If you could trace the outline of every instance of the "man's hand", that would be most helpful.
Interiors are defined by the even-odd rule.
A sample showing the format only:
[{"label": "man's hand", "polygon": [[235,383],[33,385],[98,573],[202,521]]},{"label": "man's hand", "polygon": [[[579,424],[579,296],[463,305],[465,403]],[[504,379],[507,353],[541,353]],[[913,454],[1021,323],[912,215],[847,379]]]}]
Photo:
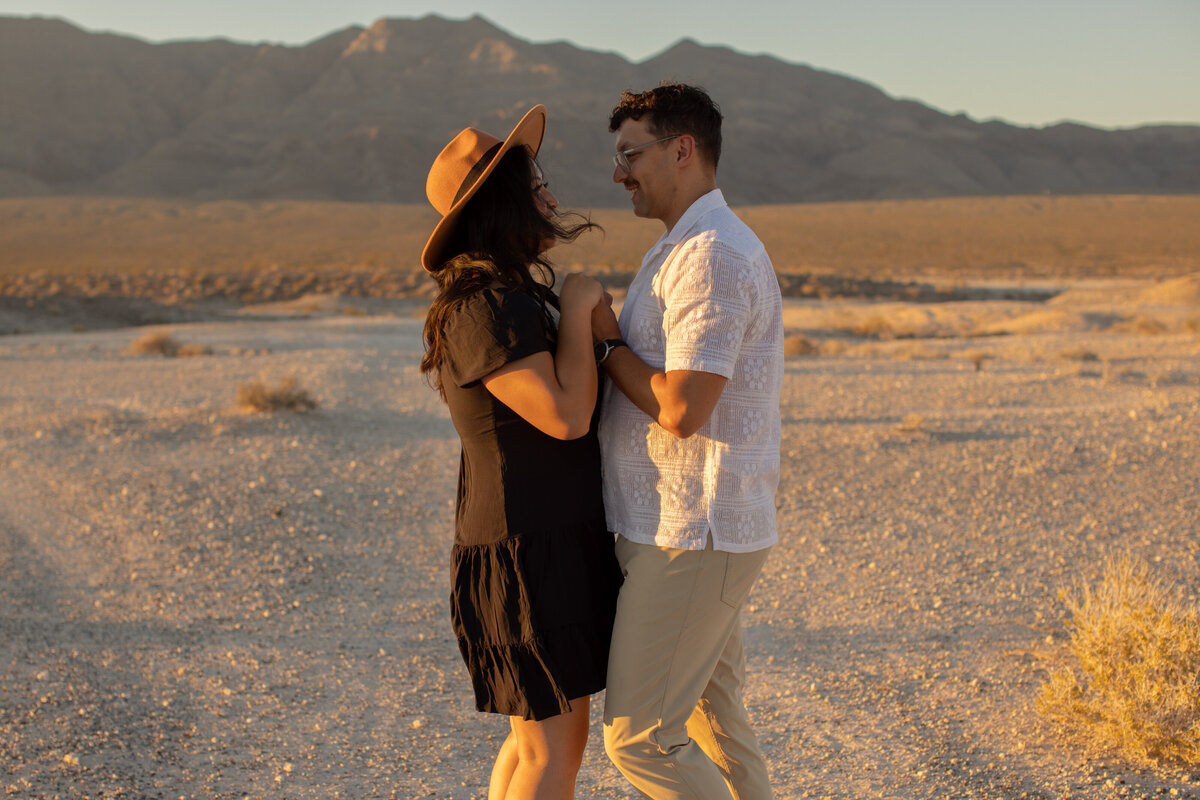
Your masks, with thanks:
[{"label": "man's hand", "polygon": [[594,341],[612,338],[621,338],[621,334],[616,317],[612,309],[613,298],[606,290],[600,302],[593,307],[591,314],[592,337]]}]

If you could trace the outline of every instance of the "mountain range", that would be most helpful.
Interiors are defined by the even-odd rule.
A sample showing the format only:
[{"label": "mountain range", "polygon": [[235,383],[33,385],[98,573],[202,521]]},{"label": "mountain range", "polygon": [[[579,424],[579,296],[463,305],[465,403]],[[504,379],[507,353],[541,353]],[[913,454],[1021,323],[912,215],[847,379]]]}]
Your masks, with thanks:
[{"label": "mountain range", "polygon": [[546,104],[551,119],[540,159],[564,207],[624,206],[625,191],[611,183],[613,136],[607,130],[608,114],[623,88],[644,89],[670,79],[706,86],[726,115],[719,181],[730,203],[742,205],[841,200],[983,195],[1200,192],[1200,126],[1176,125],[1107,130],[1069,123],[1036,129],[949,115],[915,101],[895,99],[867,82],[766,56],[754,56],[684,40],[642,63],[560,42],[530,44],[477,16],[462,21],[430,16],[419,19],[381,19],[368,28],[352,26],[300,46],[249,44],[221,40],[151,43],[121,35],[88,32],[60,19],[0,17],[0,195],[115,195],[218,199],[307,199],[423,203],[426,170],[443,145],[468,124],[503,136],[533,103]]}]

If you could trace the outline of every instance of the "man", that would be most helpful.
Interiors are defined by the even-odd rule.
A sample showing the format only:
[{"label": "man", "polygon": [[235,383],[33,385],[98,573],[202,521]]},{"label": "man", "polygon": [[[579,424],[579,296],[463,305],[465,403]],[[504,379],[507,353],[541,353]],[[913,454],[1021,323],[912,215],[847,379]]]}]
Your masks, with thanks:
[{"label": "man", "polygon": [[597,356],[609,378],[600,426],[606,514],[624,575],[610,655],[605,712],[605,744],[611,759],[636,788],[655,800],[686,798],[757,800],[771,797],[766,768],[741,700],[744,671],[740,609],[777,536],[774,497],[778,482],[782,364],[781,300],[777,279],[761,242],[729,209],[716,185],[722,114],[703,90],[684,85],[665,85],[639,94],[625,93],[610,117],[610,131],[617,133],[614,180],[630,191],[635,215],[661,220],[667,231],[647,254],[628,292],[619,323],[605,304],[592,315]]}]

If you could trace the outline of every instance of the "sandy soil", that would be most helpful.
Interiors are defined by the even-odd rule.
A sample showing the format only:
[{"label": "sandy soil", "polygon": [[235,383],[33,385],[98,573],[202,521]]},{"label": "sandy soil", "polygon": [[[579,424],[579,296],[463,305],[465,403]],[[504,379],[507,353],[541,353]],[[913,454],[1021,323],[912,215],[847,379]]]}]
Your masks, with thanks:
[{"label": "sandy soil", "polygon": [[[127,349],[147,328],[72,331],[62,320],[13,322],[28,333],[0,337],[0,792],[15,798],[481,798],[506,721],[475,713],[447,619],[447,566],[458,443],[445,410],[418,376],[420,309],[414,302],[357,306],[319,297],[307,305],[252,309],[154,327],[213,351],[191,359],[131,355]],[[778,500],[781,540],[744,613],[750,678],[746,697],[781,798],[1079,798],[1200,796],[1200,773],[1132,768],[1111,757],[1087,755],[1044,724],[1032,706],[1040,681],[1068,653],[1060,589],[1097,578],[1106,555],[1132,552],[1195,600],[1200,592],[1200,550],[1195,511],[1200,498],[1200,306],[1187,281],[1166,289],[1150,283],[1081,284],[1051,300],[968,300],[944,303],[789,300],[788,333],[808,339],[814,353],[788,361],[783,398],[783,478]],[[309,413],[247,414],[232,408],[238,384],[293,375],[320,405]],[[605,758],[595,722],[577,793],[586,799],[635,797]]]},{"label": "sandy soil", "polygon": [[[1200,196],[1039,196],[819,203],[742,207],[735,210],[760,234],[778,271],[878,278],[885,276],[1000,276],[1012,282],[1064,275],[1154,278],[1183,275],[1200,269]],[[7,280],[39,272],[66,277],[86,271],[128,276],[146,272],[269,273],[276,270],[382,271],[421,278],[418,257],[437,216],[429,205],[287,201],[221,201],[81,196],[0,198],[0,293]],[[590,270],[633,271],[662,231],[660,224],[631,216],[623,198],[613,196],[618,207],[587,212],[606,232],[586,234],[559,255],[562,265],[584,264]],[[571,197],[560,197],[565,209],[573,207]]]}]

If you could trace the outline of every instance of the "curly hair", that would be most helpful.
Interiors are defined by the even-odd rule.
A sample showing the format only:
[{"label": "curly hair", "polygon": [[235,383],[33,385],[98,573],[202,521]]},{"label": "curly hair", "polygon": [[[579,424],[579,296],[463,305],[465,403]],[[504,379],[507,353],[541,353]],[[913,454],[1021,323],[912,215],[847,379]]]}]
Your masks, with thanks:
[{"label": "curly hair", "polygon": [[[495,284],[523,290],[538,300],[543,308],[557,302],[550,288],[556,279],[553,269],[541,252],[544,240],[573,241],[586,230],[600,227],[578,214],[568,213],[547,220],[538,207],[532,190],[534,160],[527,148],[519,147],[507,152],[495,169],[464,207],[446,251],[445,261],[433,275],[439,290],[427,313],[423,333],[425,351],[419,369],[445,399],[440,370],[445,355],[444,326],[449,315],[460,302],[474,293]],[[546,310],[547,325],[552,324]]]},{"label": "curly hair", "polygon": [[616,132],[626,119],[642,120],[645,116],[648,129],[657,137],[679,134],[688,134],[694,137],[700,152],[706,154],[715,171],[719,161],[722,141],[721,128],[723,117],[718,107],[703,88],[682,84],[665,84],[636,94],[626,89],[610,115],[609,132]]}]

